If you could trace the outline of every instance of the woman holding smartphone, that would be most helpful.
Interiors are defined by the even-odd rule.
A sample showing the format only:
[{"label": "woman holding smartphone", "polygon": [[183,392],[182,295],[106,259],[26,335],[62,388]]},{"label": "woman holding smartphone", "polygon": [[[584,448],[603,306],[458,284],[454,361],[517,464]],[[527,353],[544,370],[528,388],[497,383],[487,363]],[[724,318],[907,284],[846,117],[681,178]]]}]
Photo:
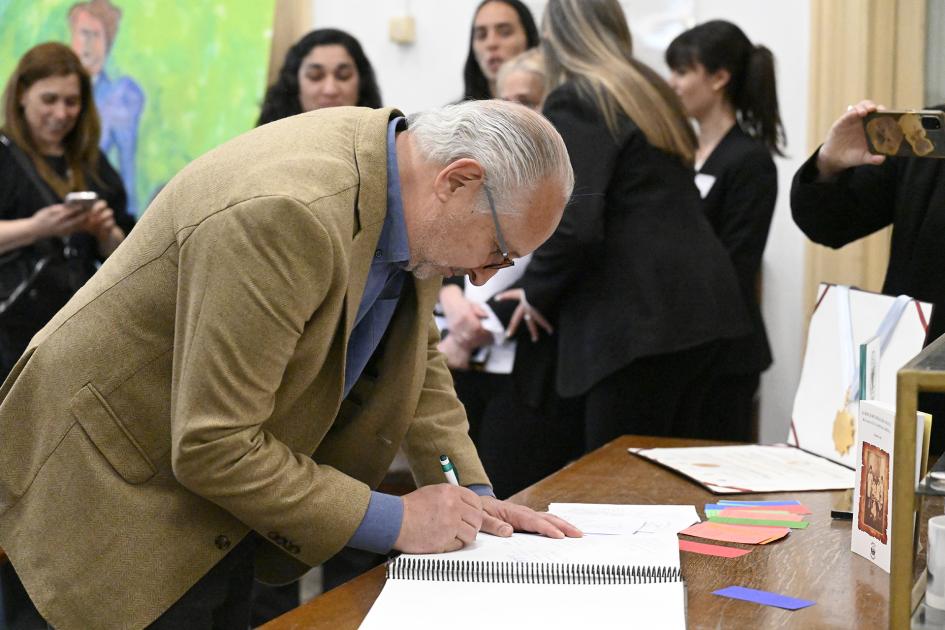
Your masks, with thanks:
[{"label": "woman holding smartphone", "polygon": [[771,154],[781,155],[784,134],[779,115],[773,55],[765,46],[755,46],[738,26],[728,21],[714,20],[696,26],[673,39],[664,56],[672,72],[668,81],[679,97],[686,114],[699,125],[695,180],[701,194],[703,211],[730,256],[752,324],[751,334],[725,342],[711,383],[712,396],[707,397],[699,437],[743,441],[755,441],[754,400],[762,372],[773,362],[757,293],[757,289],[763,255],[777,199],[777,171]]},{"label": "woman holding smartphone", "polygon": [[536,251],[516,288],[498,297],[520,301],[509,327],[511,331],[523,323],[535,335],[539,327],[553,328],[558,340],[556,385],[560,396],[581,398],[584,406],[585,448],[594,449],[624,433],[689,437],[699,432],[700,414],[722,340],[748,333],[748,320],[729,258],[701,211],[692,168],[696,140],[673,90],[651,69],[634,58],[628,23],[617,0],[548,0],[543,26],[545,60],[552,89],[542,110],[565,140],[575,173],[575,192],[555,233]]},{"label": "woman holding smartphone", "polygon": [[[34,334],[67,302],[74,292],[95,272],[96,264],[114,252],[134,223],[125,210],[126,196],[120,178],[98,149],[100,126],[92,95],[91,82],[78,57],[69,47],[58,43],[44,43],[29,50],[19,61],[4,91],[0,149],[0,281],[8,290],[23,282],[22,270],[41,258],[50,259],[33,283],[10,302],[8,294],[0,296],[4,304],[0,319],[0,376],[5,377]],[[93,193],[73,196],[75,201],[64,202],[69,192]]]},{"label": "woman holding smartphone", "polygon": [[[831,126],[823,143],[795,174],[791,191],[791,204],[794,221],[812,241],[833,248],[838,248],[892,225],[889,259],[882,292],[889,295],[905,294],[934,304],[926,336],[926,344],[945,334],[945,248],[942,243],[945,232],[945,159],[875,155],[869,151],[863,123],[866,117],[880,108],[873,101],[865,100],[849,107]],[[945,418],[945,396],[925,392],[919,399],[919,408],[938,418]],[[945,423],[933,422],[930,453],[945,452]],[[945,110],[944,104],[925,109]]]}]

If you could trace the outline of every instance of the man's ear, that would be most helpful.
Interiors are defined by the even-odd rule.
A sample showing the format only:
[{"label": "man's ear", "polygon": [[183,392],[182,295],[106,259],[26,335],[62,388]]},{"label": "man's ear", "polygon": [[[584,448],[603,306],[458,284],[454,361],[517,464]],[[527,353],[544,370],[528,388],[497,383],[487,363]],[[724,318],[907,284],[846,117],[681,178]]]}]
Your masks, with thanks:
[{"label": "man's ear", "polygon": [[444,202],[459,190],[470,187],[476,190],[483,184],[484,176],[484,170],[479,162],[471,158],[462,158],[452,162],[439,171],[434,182],[434,192],[440,201]]}]

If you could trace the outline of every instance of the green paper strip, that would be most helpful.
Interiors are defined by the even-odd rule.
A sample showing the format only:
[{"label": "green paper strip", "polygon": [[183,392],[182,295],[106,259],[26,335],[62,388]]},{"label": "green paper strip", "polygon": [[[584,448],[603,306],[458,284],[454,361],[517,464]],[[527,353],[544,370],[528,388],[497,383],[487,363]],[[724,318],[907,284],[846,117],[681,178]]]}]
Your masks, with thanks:
[{"label": "green paper strip", "polygon": [[740,525],[773,526],[786,527],[796,529],[805,529],[810,523],[806,521],[789,521],[767,520],[759,520],[755,519],[709,516],[708,520],[714,522]]}]

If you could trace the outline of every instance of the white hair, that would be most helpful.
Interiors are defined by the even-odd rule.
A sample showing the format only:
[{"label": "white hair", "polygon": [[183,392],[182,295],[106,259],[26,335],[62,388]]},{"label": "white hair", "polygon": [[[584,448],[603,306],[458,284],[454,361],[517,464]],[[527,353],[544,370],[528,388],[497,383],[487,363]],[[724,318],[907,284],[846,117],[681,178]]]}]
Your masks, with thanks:
[{"label": "white hair", "polygon": [[464,101],[426,112],[414,113],[408,117],[408,129],[425,159],[436,164],[446,165],[458,159],[467,158],[476,160],[484,169],[486,184],[494,196],[498,213],[508,213],[520,211],[516,206],[523,196],[533,193],[539,185],[554,182],[558,183],[565,199],[569,198],[574,184],[574,177],[566,147],[561,137],[548,120],[539,114],[519,104],[496,100]]}]

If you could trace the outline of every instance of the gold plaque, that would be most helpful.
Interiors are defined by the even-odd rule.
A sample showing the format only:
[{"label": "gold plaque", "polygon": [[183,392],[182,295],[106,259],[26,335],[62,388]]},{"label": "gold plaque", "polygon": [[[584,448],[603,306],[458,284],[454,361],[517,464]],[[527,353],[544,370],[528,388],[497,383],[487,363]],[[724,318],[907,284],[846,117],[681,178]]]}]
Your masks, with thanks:
[{"label": "gold plaque", "polygon": [[833,429],[833,439],[836,450],[841,455],[846,455],[855,442],[855,429],[854,418],[844,405],[837,413],[835,419]]}]

